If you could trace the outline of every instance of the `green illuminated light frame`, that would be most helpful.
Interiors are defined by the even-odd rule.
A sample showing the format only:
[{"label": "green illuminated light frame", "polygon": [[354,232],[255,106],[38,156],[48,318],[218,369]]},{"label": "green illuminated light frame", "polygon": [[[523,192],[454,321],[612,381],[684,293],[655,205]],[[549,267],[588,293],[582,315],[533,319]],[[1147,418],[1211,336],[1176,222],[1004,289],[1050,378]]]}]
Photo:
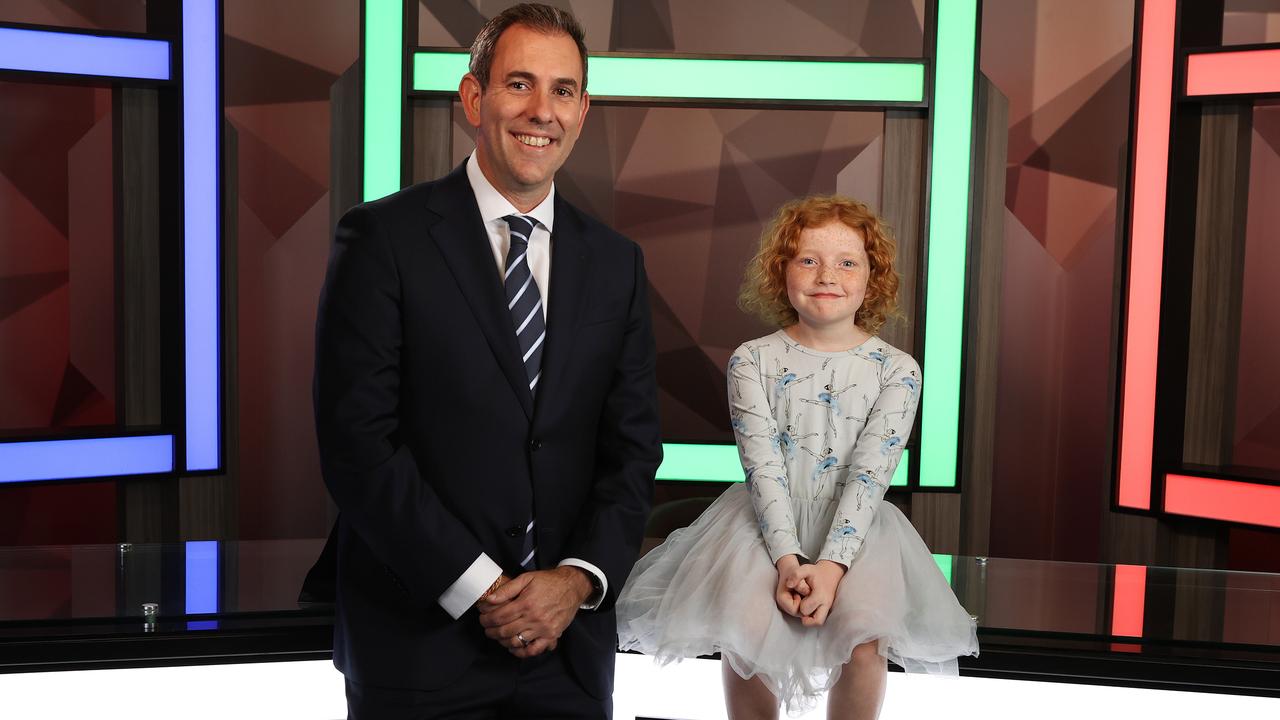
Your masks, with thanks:
[{"label": "green illuminated light frame", "polygon": [[[590,60],[590,93],[593,98],[629,98],[886,103],[923,103],[925,69],[922,61],[901,62],[722,59],[593,55]],[[421,92],[457,92],[459,79],[468,72],[468,53],[419,51],[414,54],[413,90]]]},{"label": "green illuminated light frame", "polygon": [[[664,443],[664,459],[657,472],[656,479],[703,482],[738,482],[743,480],[744,476],[736,445]],[[891,482],[892,486],[906,486],[908,482],[910,462],[910,451],[905,449]]]},{"label": "green illuminated light frame", "polygon": [[[926,205],[928,209],[923,346],[925,393],[922,399],[919,487],[954,488],[957,482],[961,410],[960,401],[972,162],[972,136],[979,0],[937,0],[932,83],[927,59],[878,59],[820,60],[639,57],[610,54],[591,56],[590,93],[595,98],[659,102],[722,101],[868,107],[903,105],[929,108],[931,141]],[[404,60],[412,45],[404,38],[404,0],[364,0],[364,200],[376,199],[401,188],[405,153],[402,143],[405,108]],[[739,482],[743,475],[734,445],[664,444],[665,456],[658,479],[721,482]],[[455,93],[468,65],[466,52],[412,50],[412,93]],[[911,459],[905,452],[891,485],[907,486]]]},{"label": "green illuminated light frame", "polygon": [[976,70],[978,0],[939,0],[937,11],[934,93],[931,117],[932,151],[929,181],[924,350],[924,393],[922,407],[919,484],[923,487],[955,487],[959,457],[965,293],[970,211],[972,154],[972,124]]},{"label": "green illuminated light frame", "polygon": [[934,553],[933,556],[935,562],[945,578],[948,584],[951,585],[953,580],[954,556],[950,555]]},{"label": "green illuminated light frame", "polygon": [[362,45],[364,105],[363,122],[363,182],[362,199],[366,202],[393,193],[401,188],[402,124],[404,101],[403,79],[404,17],[403,0],[364,0]]}]

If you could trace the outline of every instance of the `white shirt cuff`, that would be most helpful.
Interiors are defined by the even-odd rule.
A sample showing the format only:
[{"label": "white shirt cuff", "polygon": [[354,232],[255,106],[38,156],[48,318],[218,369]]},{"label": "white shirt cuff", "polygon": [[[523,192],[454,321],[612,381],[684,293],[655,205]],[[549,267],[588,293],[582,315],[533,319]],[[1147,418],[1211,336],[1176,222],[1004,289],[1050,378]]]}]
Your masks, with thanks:
[{"label": "white shirt cuff", "polygon": [[457,619],[472,607],[502,573],[502,568],[482,552],[471,565],[438,599],[439,604],[452,618]]},{"label": "white shirt cuff", "polygon": [[607,578],[601,570],[589,562],[576,558],[565,558],[557,566],[575,566],[587,571],[599,580],[601,590],[598,594],[594,592],[578,609],[589,611],[597,609],[602,603],[608,588]]}]

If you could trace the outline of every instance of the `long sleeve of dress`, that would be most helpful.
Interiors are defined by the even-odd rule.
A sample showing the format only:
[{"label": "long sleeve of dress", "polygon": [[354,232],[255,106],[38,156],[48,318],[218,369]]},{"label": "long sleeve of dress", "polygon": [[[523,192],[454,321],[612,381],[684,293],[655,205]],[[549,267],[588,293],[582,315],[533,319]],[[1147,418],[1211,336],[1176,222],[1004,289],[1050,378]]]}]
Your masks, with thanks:
[{"label": "long sleeve of dress", "polygon": [[745,477],[761,532],[772,563],[789,554],[803,555],[797,533],[794,512],[788,490],[788,480],[779,438],[779,432],[768,398],[764,375],[758,355],[745,344],[738,348],[730,359],[728,369],[728,390],[731,421]]},{"label": "long sleeve of dress", "polygon": [[877,509],[889,485],[911,432],[920,398],[921,376],[918,364],[908,355],[896,354],[879,360],[885,364],[880,375],[880,391],[868,414],[866,422],[855,443],[849,461],[848,480],[819,557],[849,566],[860,550]]}]

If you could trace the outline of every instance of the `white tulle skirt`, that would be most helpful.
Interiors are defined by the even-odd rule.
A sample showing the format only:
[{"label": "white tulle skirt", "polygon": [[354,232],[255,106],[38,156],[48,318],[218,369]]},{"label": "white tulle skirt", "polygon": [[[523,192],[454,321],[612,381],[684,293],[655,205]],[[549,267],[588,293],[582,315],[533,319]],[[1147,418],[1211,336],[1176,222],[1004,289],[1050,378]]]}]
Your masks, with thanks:
[{"label": "white tulle skirt", "polygon": [[[879,507],[863,547],[841,581],[833,607],[823,627],[805,628],[799,620],[781,612],[773,602],[778,573],[768,557],[747,489],[741,483],[725,491],[691,526],[673,532],[664,543],[639,559],[616,604],[620,647],[654,656],[660,664],[720,652],[742,678],[760,677],[793,716],[811,709],[819,695],[832,687],[856,645],[876,641],[880,654],[910,672],[956,674],[958,655],[978,655],[975,622],[960,604],[916,530],[895,506],[885,500]],[[809,557],[816,557],[836,509],[835,499],[796,501],[796,521],[802,546]]]}]

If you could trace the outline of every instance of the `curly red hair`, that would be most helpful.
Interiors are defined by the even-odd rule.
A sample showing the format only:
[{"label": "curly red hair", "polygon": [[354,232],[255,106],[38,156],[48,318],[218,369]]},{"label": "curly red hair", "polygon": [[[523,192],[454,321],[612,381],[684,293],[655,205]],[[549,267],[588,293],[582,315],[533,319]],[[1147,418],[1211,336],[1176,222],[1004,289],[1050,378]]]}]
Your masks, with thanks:
[{"label": "curly red hair", "polygon": [[894,267],[896,244],[882,220],[863,203],[846,197],[833,195],[806,197],[788,202],[779,209],[762,233],[759,251],[748,264],[738,303],[743,310],[777,326],[784,327],[797,323],[798,316],[788,297],[786,283],[786,265],[797,254],[800,234],[804,229],[819,227],[836,220],[856,231],[863,239],[870,266],[865,298],[855,317],[856,325],[874,335],[890,317],[898,314],[896,297],[899,285],[898,275]]}]

